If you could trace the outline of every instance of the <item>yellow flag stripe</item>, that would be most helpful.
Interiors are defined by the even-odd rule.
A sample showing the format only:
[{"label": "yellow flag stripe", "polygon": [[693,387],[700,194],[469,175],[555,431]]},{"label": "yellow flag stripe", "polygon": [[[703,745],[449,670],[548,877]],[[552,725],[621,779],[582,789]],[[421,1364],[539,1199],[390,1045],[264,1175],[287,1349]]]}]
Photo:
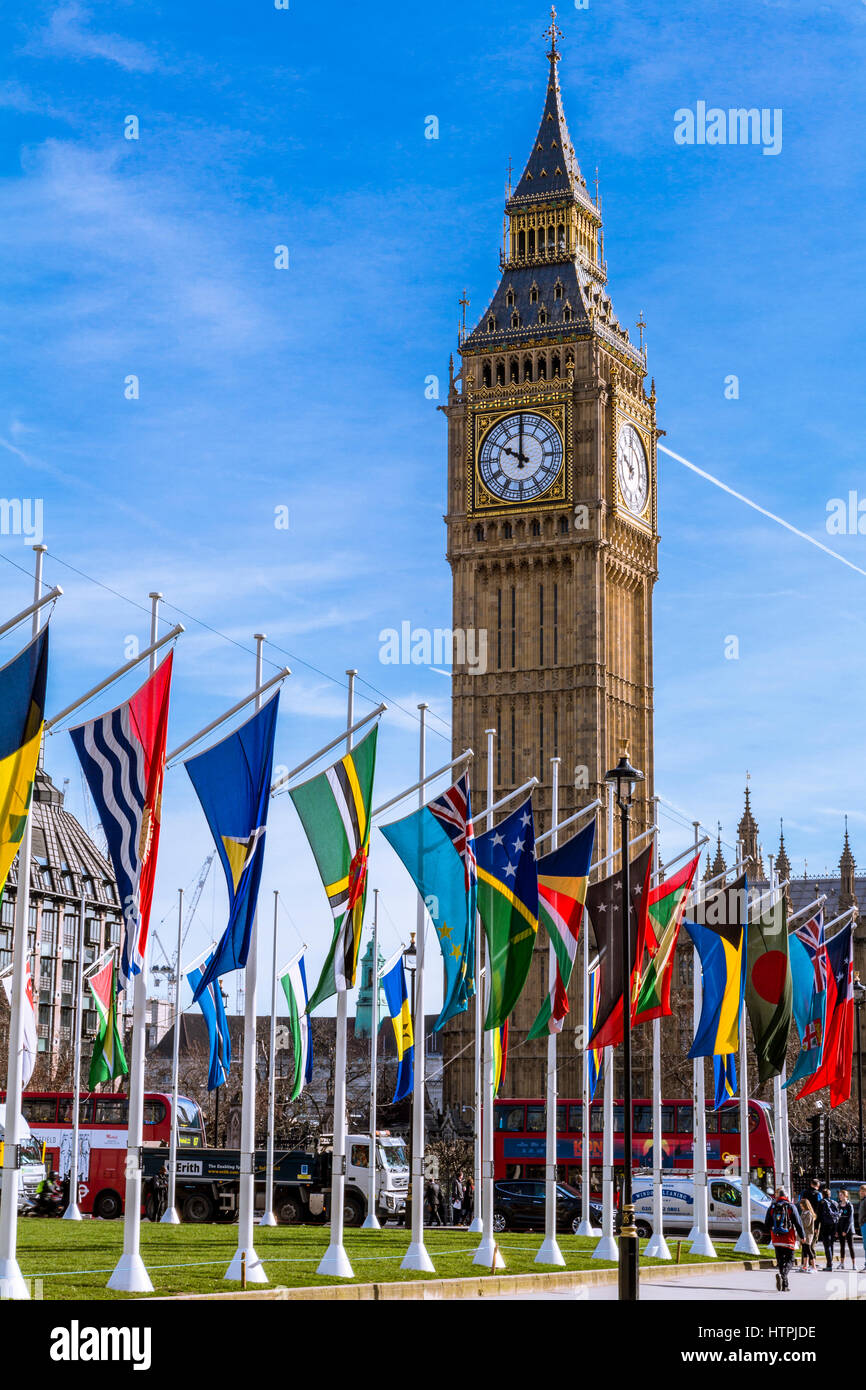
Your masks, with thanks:
[{"label": "yellow flag stripe", "polygon": [[351,789],[358,821],[360,841],[362,845],[366,838],[366,810],[353,757],[346,757],[343,763]]}]

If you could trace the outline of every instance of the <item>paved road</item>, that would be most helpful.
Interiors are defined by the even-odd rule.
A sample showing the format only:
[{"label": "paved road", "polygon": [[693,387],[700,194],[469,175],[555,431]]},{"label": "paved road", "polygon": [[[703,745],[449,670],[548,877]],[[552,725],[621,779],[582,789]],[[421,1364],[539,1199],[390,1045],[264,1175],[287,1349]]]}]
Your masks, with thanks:
[{"label": "paved road", "polygon": [[[801,1274],[795,1271],[790,1276],[790,1293],[784,1294],[776,1290],[774,1271],[759,1269],[722,1275],[711,1270],[685,1278],[658,1278],[641,1282],[640,1301],[676,1300],[681,1301],[750,1301],[775,1300],[779,1302],[812,1301],[866,1300],[866,1273],[845,1271],[831,1273]],[[600,1286],[587,1286],[522,1295],[502,1295],[501,1300],[530,1299],[584,1301],[616,1301],[618,1292],[615,1284]]]}]

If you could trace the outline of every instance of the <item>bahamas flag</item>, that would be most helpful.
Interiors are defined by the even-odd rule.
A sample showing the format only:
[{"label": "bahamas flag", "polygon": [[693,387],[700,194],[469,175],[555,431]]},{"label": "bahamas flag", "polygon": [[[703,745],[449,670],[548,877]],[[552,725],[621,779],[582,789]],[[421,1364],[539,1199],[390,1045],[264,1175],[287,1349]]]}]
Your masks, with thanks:
[{"label": "bahamas flag", "polygon": [[317,985],[307,1006],[310,1013],[331,995],[354,988],[366,897],[372,792],[375,768],[378,724],[349,753],[326,770],[289,792],[311,846],[334,918],[332,942]]},{"label": "bahamas flag", "polygon": [[696,906],[697,921],[684,923],[699,953],[702,975],[702,1011],[695,1038],[688,1054],[689,1058],[736,1053],[739,1047],[739,1021],[745,985],[746,955],[745,946],[747,911],[747,878],[743,876]]},{"label": "bahamas flag", "polygon": [[204,963],[186,971],[187,980],[199,1005],[206,1024],[209,1046],[209,1068],[207,1090],[212,1091],[227,1083],[232,1056],[229,1029],[225,1012],[219,978],[215,978],[197,995],[198,987],[215,953],[211,952]]},{"label": "bahamas flag", "polygon": [[[589,1027],[591,1036],[597,1026],[599,1003],[599,969],[589,972],[588,980],[589,998]],[[590,1102],[594,1099],[601,1068],[601,1049],[588,1049],[588,1073]]]},{"label": "bahamas flag", "polygon": [[737,1092],[737,1084],[735,1060],[735,1054],[731,1053],[720,1056],[714,1056],[713,1060],[715,1097],[714,1102],[714,1109],[718,1110],[726,1101],[735,1097]]},{"label": "bahamas flag", "polygon": [[198,1002],[210,985],[224,975],[246,965],[262,870],[279,698],[278,693],[246,722],[212,747],[184,763],[206,816],[226,878],[229,896],[229,924],[194,987],[194,1001]]},{"label": "bahamas flag", "polygon": [[394,1031],[398,1062],[397,1080],[392,1103],[400,1101],[413,1090],[414,1052],[414,1037],[408,997],[402,949],[391,964],[384,967],[382,982]]},{"label": "bahamas flag", "polygon": [[537,861],[539,905],[539,920],[544,925],[554,949],[557,964],[556,977],[528,1034],[530,1039],[562,1030],[564,1019],[569,1010],[567,993],[577,952],[595,834],[594,821],[564,844]]},{"label": "bahamas flag", "polygon": [[37,766],[43,726],[48,652],[48,630],[45,626],[34,640],[0,670],[0,897],[22,839],[31,801],[33,782]]},{"label": "bahamas flag", "polygon": [[530,966],[538,928],[538,882],[531,797],[497,826],[476,839],[478,882],[478,908],[487,940],[490,981],[485,1029],[500,1028],[513,1009],[523,988]]},{"label": "bahamas flag", "polygon": [[444,1000],[442,1010],[434,1026],[436,1031],[450,1018],[466,1010],[470,996],[467,981],[467,971],[471,972],[474,935],[472,929],[475,899],[475,884],[457,847],[449,825],[443,824],[441,807],[450,807],[449,792],[400,820],[381,827],[382,833],[397,853],[415,883],[432,919],[442,953],[445,972]]},{"label": "bahamas flag", "polygon": [[494,1031],[493,1037],[494,1089],[494,1096],[498,1095],[502,1083],[505,1079],[507,1066],[508,1040],[508,1019],[502,1026]]}]

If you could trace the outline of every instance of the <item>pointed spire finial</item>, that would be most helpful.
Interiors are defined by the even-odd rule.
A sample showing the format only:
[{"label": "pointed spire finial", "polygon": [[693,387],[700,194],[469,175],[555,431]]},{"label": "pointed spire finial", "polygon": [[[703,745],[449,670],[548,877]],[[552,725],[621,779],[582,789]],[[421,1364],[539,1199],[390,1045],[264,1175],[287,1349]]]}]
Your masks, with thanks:
[{"label": "pointed spire finial", "polygon": [[543,37],[550,37],[551,43],[551,49],[547,55],[551,62],[558,62],[561,56],[557,49],[557,38],[561,39],[563,36],[562,31],[556,25],[556,9],[551,5],[551,22],[548,28],[544,32]]},{"label": "pointed spire finial", "polygon": [[640,335],[640,349],[643,353],[643,343],[644,331],[647,326],[643,316],[643,310],[641,310],[640,314],[635,326],[638,327]]}]

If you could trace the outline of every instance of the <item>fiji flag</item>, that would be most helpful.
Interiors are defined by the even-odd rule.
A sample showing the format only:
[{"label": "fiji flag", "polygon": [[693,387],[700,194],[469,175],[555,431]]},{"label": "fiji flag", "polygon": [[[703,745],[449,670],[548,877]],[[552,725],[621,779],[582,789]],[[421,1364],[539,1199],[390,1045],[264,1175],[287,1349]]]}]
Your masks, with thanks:
[{"label": "fiji flag", "polygon": [[228,925],[214,953],[207,963],[194,990],[195,1001],[218,976],[245,967],[262,871],[279,693],[236,730],[209,749],[184,763],[208,821],[226,877],[230,905]]},{"label": "fiji flag", "polygon": [[401,949],[392,963],[383,967],[382,982],[394,1031],[398,1061],[398,1072],[393,1103],[400,1101],[413,1090],[414,1054],[414,1037]]},{"label": "fiji flag", "polygon": [[210,1054],[207,1090],[211,1091],[227,1083],[231,1061],[231,1043],[219,979],[215,978],[198,995],[196,992],[215,955],[213,950],[205,962],[184,972],[204,1017],[208,1034]]}]

